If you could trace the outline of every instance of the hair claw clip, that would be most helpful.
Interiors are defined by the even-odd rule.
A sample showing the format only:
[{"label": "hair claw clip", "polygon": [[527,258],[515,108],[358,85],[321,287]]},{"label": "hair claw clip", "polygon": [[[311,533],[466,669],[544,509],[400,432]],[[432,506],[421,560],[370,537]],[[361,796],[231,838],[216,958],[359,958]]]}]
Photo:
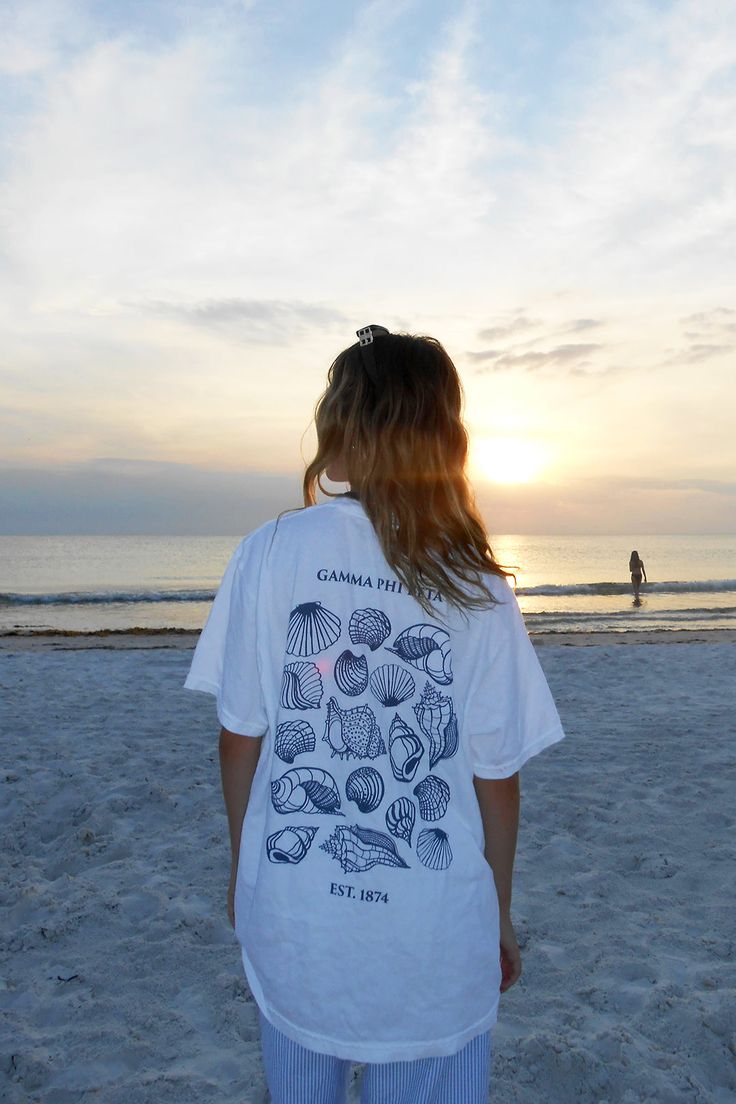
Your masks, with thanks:
[{"label": "hair claw clip", "polygon": [[364,327],[356,331],[356,335],[359,340],[359,345],[362,347],[372,344],[376,336],[389,335],[388,329],[382,326],[373,324]]}]

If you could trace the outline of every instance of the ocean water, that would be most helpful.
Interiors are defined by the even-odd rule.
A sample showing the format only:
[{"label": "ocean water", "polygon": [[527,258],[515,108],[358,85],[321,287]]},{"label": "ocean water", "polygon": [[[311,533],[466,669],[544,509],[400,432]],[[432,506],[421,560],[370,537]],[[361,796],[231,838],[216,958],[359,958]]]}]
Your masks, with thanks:
[{"label": "ocean water", "polygon": [[[529,632],[623,631],[641,629],[679,629],[736,628],[736,535],[532,536],[500,534],[489,538],[498,562],[517,571],[516,591]],[[236,536],[0,536],[0,632],[35,630],[161,629],[166,627],[196,629],[202,626],[223,571],[240,538]],[[649,583],[641,585],[641,604],[635,607],[627,560],[635,547],[644,561]]]}]

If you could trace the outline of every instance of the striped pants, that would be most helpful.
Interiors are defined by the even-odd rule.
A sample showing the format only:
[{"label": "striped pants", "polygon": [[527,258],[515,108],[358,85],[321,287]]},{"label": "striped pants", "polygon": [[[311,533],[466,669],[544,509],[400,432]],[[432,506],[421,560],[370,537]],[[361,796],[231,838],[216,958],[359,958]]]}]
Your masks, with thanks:
[{"label": "striped pants", "polygon": [[[408,1061],[365,1065],[360,1104],[487,1104],[489,1095],[491,1044],[492,1031],[478,1036],[453,1056],[427,1058]],[[260,1014],[263,1061],[272,1104],[346,1104],[351,1062],[309,1050],[290,1040]]]}]

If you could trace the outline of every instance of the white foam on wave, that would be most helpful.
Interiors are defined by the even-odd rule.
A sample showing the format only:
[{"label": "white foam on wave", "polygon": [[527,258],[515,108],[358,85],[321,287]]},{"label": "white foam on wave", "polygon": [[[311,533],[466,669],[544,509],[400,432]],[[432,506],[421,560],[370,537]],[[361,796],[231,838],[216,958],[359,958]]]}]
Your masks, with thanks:
[{"label": "white foam on wave", "polygon": [[[631,582],[602,582],[571,584],[544,584],[537,586],[516,588],[515,592],[517,596],[575,596],[614,595],[631,593],[632,586]],[[641,584],[641,595],[651,594],[671,594],[736,592],[736,579],[724,579],[720,580],[704,580],[649,582]]]}]

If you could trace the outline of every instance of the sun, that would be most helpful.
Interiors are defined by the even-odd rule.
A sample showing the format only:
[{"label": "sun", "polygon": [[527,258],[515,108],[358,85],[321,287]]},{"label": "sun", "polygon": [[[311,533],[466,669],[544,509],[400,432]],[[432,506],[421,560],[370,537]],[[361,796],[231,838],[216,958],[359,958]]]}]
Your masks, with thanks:
[{"label": "sun", "polygon": [[518,437],[480,437],[471,438],[469,460],[471,468],[479,478],[492,482],[506,484],[518,484],[529,483],[539,476],[545,465],[545,452],[541,445],[534,441]]}]

